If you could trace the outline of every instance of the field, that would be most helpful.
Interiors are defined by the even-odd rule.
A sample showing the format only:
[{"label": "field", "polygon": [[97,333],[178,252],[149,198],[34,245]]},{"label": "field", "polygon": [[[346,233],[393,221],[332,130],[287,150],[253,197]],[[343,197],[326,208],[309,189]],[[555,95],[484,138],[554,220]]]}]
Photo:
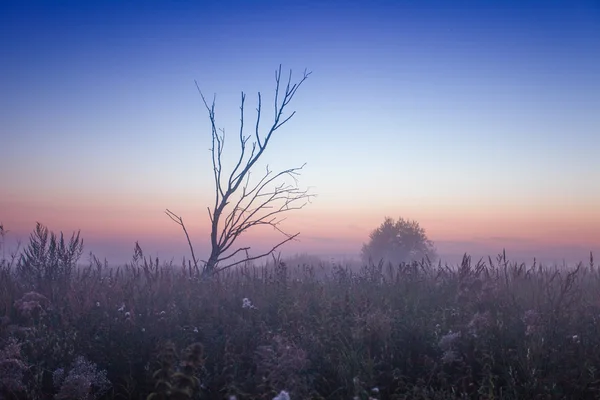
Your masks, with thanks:
[{"label": "field", "polygon": [[113,270],[94,257],[86,268],[74,268],[65,253],[37,253],[38,259],[3,260],[0,275],[0,397],[8,399],[146,399],[187,398],[210,399],[271,399],[275,397],[297,399],[560,399],[600,398],[600,338],[598,327],[600,316],[600,275],[592,257],[586,263],[564,269],[534,265],[512,265],[504,254],[477,262],[466,256],[460,266],[420,263],[397,265],[373,265],[354,270],[340,265],[296,265],[282,262],[261,267],[232,270],[211,279],[199,279],[199,271],[189,265],[171,265],[148,259],[138,247],[130,264]]}]

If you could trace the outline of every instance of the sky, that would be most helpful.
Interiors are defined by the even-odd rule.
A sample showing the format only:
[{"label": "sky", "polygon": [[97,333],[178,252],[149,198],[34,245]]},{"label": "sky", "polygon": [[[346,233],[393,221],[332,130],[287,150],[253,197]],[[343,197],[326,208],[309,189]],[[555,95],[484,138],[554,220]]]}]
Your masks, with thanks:
[{"label": "sky", "polygon": [[[239,110],[241,91],[246,93],[246,126],[251,130],[256,120],[257,91],[262,93],[264,130],[273,119],[275,72],[279,65],[297,81],[305,68],[312,72],[287,108],[297,114],[275,134],[252,177],[258,177],[267,164],[274,170],[305,165],[298,184],[318,195],[304,209],[289,214],[281,227],[292,233],[300,232],[299,240],[282,247],[282,254],[307,253],[328,257],[353,257],[386,216],[417,220],[445,259],[468,253],[475,256],[496,255],[504,248],[513,259],[575,262],[588,259],[590,251],[600,252],[600,3],[594,1],[332,1],[23,1],[2,1],[0,9],[0,220],[9,231],[8,243],[25,242],[38,221],[54,231],[68,233],[80,230],[88,251],[115,264],[129,261],[137,240],[148,255],[179,259],[189,253],[182,229],[163,213],[168,208],[183,218],[200,258],[208,257],[210,220],[206,209],[214,204],[210,122],[194,82],[211,99],[216,94],[216,125],[226,131],[225,165],[238,157]],[[254,255],[281,237],[273,230],[249,231],[239,243],[252,246]]]}]

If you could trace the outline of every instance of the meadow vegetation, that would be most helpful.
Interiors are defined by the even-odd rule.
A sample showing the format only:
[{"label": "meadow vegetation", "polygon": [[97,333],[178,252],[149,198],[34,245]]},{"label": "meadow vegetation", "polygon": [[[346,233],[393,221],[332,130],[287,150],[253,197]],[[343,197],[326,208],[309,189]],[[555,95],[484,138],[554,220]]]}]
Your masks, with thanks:
[{"label": "meadow vegetation", "polygon": [[114,269],[91,255],[87,267],[76,267],[84,246],[77,234],[67,240],[38,224],[23,252],[12,256],[0,251],[0,398],[13,399],[193,399],[459,399],[600,398],[600,335],[600,274],[591,256],[589,262],[568,268],[510,263],[505,254],[477,261],[465,256],[461,265],[451,266],[426,262],[394,265],[372,264],[355,269],[340,265],[299,265],[280,261],[255,268],[248,265],[226,270],[208,279],[191,263],[177,265],[146,257],[137,243],[130,263]]}]

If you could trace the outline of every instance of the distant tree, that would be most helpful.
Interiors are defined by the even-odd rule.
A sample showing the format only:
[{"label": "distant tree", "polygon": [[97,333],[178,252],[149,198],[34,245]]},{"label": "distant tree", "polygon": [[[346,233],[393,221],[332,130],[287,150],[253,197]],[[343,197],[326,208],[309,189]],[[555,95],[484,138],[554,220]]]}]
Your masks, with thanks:
[{"label": "distant tree", "polygon": [[396,221],[389,217],[386,217],[383,223],[376,229],[371,232],[369,242],[363,245],[361,253],[361,260],[366,263],[370,262],[377,263],[381,261],[386,263],[399,264],[403,262],[419,261],[425,258],[429,258],[432,262],[437,256],[434,244],[427,236],[425,231],[417,222],[400,218]]},{"label": "distant tree", "polygon": [[[217,128],[215,116],[215,99],[210,106],[196,82],[198,90],[208,112],[212,135],[212,168],[215,186],[215,200],[213,208],[208,208],[211,225],[210,240],[211,252],[203,267],[203,276],[210,276],[225,269],[270,255],[279,247],[297,237],[299,233],[291,234],[284,231],[280,226],[282,214],[303,208],[313,195],[298,188],[297,177],[304,166],[285,169],[275,173],[267,166],[266,170],[254,184],[250,180],[251,170],[263,155],[275,132],[295,115],[295,110],[286,116],[284,111],[310,73],[305,70],[301,79],[292,85],[292,73],[291,69],[285,87],[281,83],[281,65],[275,74],[276,85],[274,99],[274,116],[266,135],[260,137],[259,128],[263,111],[261,93],[258,93],[258,104],[256,110],[256,120],[247,136],[244,132],[245,124],[244,108],[245,102],[245,93],[241,94],[239,141],[240,150],[235,166],[228,174],[222,170],[222,161],[225,138],[223,130]],[[250,247],[242,247],[235,245],[240,236],[256,226],[270,226],[282,234],[283,239],[266,251],[257,255],[250,255]],[[180,217],[167,209],[165,214],[182,227],[187,238],[194,264],[198,268],[198,263],[187,231]],[[285,182],[286,178],[290,178],[293,183]]]}]

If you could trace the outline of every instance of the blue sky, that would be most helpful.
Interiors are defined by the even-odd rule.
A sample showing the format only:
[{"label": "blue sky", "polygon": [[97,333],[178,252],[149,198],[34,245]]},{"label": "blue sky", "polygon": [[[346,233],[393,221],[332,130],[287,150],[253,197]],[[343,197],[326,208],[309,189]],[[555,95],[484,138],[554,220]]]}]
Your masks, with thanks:
[{"label": "blue sky", "polygon": [[[253,122],[257,91],[261,91],[268,112],[274,88],[274,71],[280,63],[299,77],[305,67],[313,72],[290,107],[298,113],[277,135],[264,159],[275,169],[308,163],[300,181],[319,195],[311,206],[289,219],[289,229],[302,231],[303,241],[288,250],[332,254],[354,254],[385,215],[417,219],[445,254],[484,253],[512,247],[526,257],[555,252],[574,259],[600,246],[600,3],[575,1],[520,2],[346,1],[227,1],[212,1],[3,2],[0,8],[0,92],[0,156],[5,167],[0,169],[0,220],[24,238],[38,220],[57,230],[81,230],[91,249],[116,260],[128,259],[135,239],[165,256],[186,252],[182,234],[162,212],[169,207],[190,222],[198,248],[206,249],[207,206],[212,204],[209,123],[194,84],[195,79],[207,95],[217,94],[217,123],[229,133],[228,155],[234,157],[240,90],[247,93],[247,118]],[[260,247],[262,238],[250,236],[248,240]]]}]

